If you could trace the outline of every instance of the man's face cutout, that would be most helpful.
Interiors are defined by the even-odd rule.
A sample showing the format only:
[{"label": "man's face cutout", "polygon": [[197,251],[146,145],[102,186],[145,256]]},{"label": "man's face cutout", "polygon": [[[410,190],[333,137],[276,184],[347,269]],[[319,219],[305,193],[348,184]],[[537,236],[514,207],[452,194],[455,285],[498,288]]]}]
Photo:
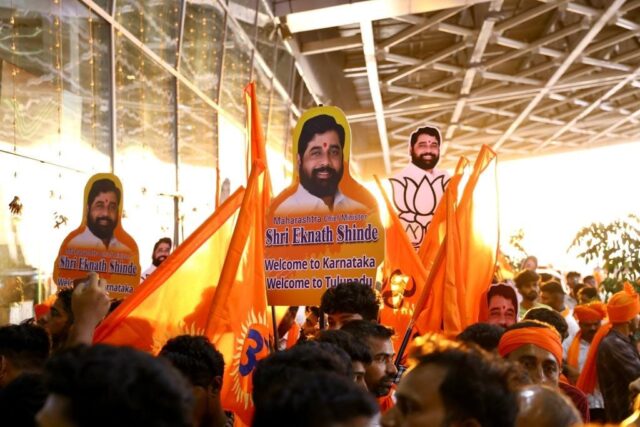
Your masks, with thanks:
[{"label": "man's face cutout", "polygon": [[411,149],[411,159],[413,164],[424,170],[430,170],[436,167],[439,160],[440,147],[436,137],[426,134],[420,134],[417,139],[416,142]]},{"label": "man's face cutout", "polygon": [[93,234],[100,239],[106,239],[111,238],[118,223],[118,202],[116,194],[112,191],[99,193],[88,207],[87,221],[87,225]]},{"label": "man's face cutout", "polygon": [[489,301],[489,314],[488,323],[501,326],[505,328],[516,323],[516,309],[513,305],[513,301],[512,300],[501,295],[494,295]]},{"label": "man's face cutout", "polygon": [[308,192],[317,197],[322,198],[328,196],[332,196],[337,192],[338,186],[343,174],[343,151],[337,131],[330,130],[320,134],[315,134],[313,138],[308,144],[302,158],[298,154],[298,162],[300,183]]}]

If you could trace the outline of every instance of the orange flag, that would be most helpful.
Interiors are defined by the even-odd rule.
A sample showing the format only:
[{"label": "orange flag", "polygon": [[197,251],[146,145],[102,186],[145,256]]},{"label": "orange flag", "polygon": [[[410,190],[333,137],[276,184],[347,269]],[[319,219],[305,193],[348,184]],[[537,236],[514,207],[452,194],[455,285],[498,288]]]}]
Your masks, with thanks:
[{"label": "orange flag", "polygon": [[235,229],[231,240],[211,309],[209,321],[206,332],[216,347],[224,356],[226,364],[221,396],[223,407],[234,412],[237,419],[246,424],[250,424],[253,411],[252,393],[252,375],[257,362],[268,355],[270,342],[273,334],[267,311],[264,264],[264,232],[266,207],[264,193],[267,186],[265,166],[262,162],[256,161],[253,165]]},{"label": "orange flag", "polygon": [[460,250],[460,240],[456,215],[459,179],[455,181],[451,180],[439,207],[445,213],[446,219],[442,222],[445,229],[445,236],[434,257],[427,286],[428,292],[421,301],[426,305],[426,309],[422,310],[423,305],[419,304],[420,312],[417,317],[416,326],[420,334],[443,331],[447,333],[460,329],[461,321],[460,306],[459,302],[462,297],[458,288],[457,283],[461,274],[458,254]]},{"label": "orange flag", "polygon": [[499,218],[496,161],[496,155],[488,146],[483,145],[461,199],[456,215],[460,240],[460,263],[462,275],[459,281],[464,297],[464,305],[460,310],[464,315],[462,321],[462,328],[478,321],[481,303],[482,295],[490,285],[495,271],[499,241]]},{"label": "orange flag", "polygon": [[430,296],[421,299],[425,304],[426,309],[419,303],[417,309],[420,313],[416,325],[419,332],[442,330],[446,335],[456,335],[469,325],[478,321],[482,296],[490,284],[493,276],[497,256],[499,233],[497,184],[496,179],[496,154],[488,147],[483,145],[459,202],[456,207],[457,195],[457,187],[450,182],[446,192],[442,209],[446,211],[446,235],[442,244],[438,250],[425,289],[430,289]]},{"label": "orange flag", "polygon": [[129,346],[155,354],[159,351],[168,339],[183,334],[204,334],[216,285],[219,279],[228,245],[233,229],[234,218],[241,204],[245,191],[241,188],[232,195],[160,265],[153,275],[142,284],[113,312],[104,319],[95,331],[94,342]]},{"label": "orange flag", "polygon": [[[443,197],[435,212],[433,220],[418,253],[422,262],[430,273],[431,280],[419,308],[419,319],[416,325],[419,332],[421,333],[442,331],[445,305],[445,290],[449,289],[447,293],[448,303],[451,303],[451,289],[446,286],[447,277],[449,277],[448,283],[452,283],[452,276],[456,271],[453,263],[455,252],[459,246],[456,220],[455,215],[460,187],[464,184],[465,170],[469,162],[463,157],[458,160],[456,170],[447,187]],[[457,240],[447,246],[445,235]],[[445,259],[447,252],[449,256]]]},{"label": "orange flag", "polygon": [[[268,164],[266,151],[266,147],[262,125],[260,110],[257,100],[256,87],[255,81],[251,81],[244,89],[245,104],[246,110],[246,128],[248,140],[248,149],[247,164],[251,165],[256,161],[261,161],[264,165]],[[265,170],[266,176],[265,180],[266,188],[263,195],[270,201],[272,196],[271,191],[271,182],[268,170]]]},{"label": "orange flag", "polygon": [[380,323],[393,327],[396,332],[394,339],[394,348],[398,350],[413,314],[417,302],[427,278],[427,273],[409,239],[377,176],[376,181],[385,201],[386,211],[382,216],[385,220],[385,255],[383,273],[383,285],[381,291],[383,302],[383,306],[380,312]]},{"label": "orange flag", "polygon": [[[419,249],[418,254],[424,266],[429,270],[433,264],[436,254],[446,235],[446,228],[447,210],[444,202],[440,202],[437,207],[422,244]],[[469,162],[465,157],[461,157],[458,161],[453,177],[451,178],[443,196],[442,201],[444,201],[447,191],[455,191],[458,195],[460,184],[465,176],[464,174]],[[452,190],[447,189],[452,188]]]}]

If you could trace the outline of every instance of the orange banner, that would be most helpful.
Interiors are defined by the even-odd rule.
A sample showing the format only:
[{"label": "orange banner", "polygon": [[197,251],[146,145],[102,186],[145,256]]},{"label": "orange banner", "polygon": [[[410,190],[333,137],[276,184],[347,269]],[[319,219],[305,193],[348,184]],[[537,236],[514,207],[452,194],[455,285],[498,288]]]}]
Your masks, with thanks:
[{"label": "orange banner", "polygon": [[384,251],[384,235],[375,198],[351,177],[349,170],[349,159],[351,143],[350,127],[344,114],[339,108],[326,106],[310,109],[303,114],[297,124],[293,136],[294,174],[293,183],[274,200],[267,218],[267,228],[265,234],[265,265],[269,305],[318,305],[321,296],[326,289],[347,281],[356,281],[374,286],[377,267],[382,262]]}]

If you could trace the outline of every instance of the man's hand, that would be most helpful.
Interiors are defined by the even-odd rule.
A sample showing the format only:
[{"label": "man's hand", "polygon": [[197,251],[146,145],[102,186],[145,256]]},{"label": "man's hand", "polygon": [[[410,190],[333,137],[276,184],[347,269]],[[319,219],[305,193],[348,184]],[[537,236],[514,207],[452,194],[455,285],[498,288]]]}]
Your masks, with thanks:
[{"label": "man's hand", "polygon": [[88,281],[81,283],[75,288],[72,298],[72,310],[74,317],[74,322],[71,328],[67,345],[86,344],[90,345],[92,341],[94,329],[107,314],[110,306],[110,301],[107,293],[105,289],[106,283],[105,279],[99,279],[98,273],[90,272]]}]

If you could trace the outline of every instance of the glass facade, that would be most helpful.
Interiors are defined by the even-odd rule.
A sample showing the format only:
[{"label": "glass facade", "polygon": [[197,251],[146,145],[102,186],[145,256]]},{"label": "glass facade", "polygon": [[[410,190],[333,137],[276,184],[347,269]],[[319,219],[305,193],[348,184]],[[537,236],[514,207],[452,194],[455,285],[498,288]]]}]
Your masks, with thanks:
[{"label": "glass facade", "polygon": [[[66,235],[81,223],[84,184],[93,173],[114,172],[124,185],[124,228],[137,240],[143,269],[151,262],[151,248],[157,239],[166,235],[181,241],[215,210],[217,185],[228,178],[232,191],[246,182],[245,116],[242,89],[251,79],[256,80],[273,184],[277,192],[287,184],[289,175],[290,135],[296,112],[309,106],[310,96],[296,69],[264,0],[29,0],[0,0],[0,249],[0,325],[16,314],[17,302],[44,299],[52,290],[50,277],[59,246]],[[8,205],[16,199],[21,211],[13,212]]]}]

